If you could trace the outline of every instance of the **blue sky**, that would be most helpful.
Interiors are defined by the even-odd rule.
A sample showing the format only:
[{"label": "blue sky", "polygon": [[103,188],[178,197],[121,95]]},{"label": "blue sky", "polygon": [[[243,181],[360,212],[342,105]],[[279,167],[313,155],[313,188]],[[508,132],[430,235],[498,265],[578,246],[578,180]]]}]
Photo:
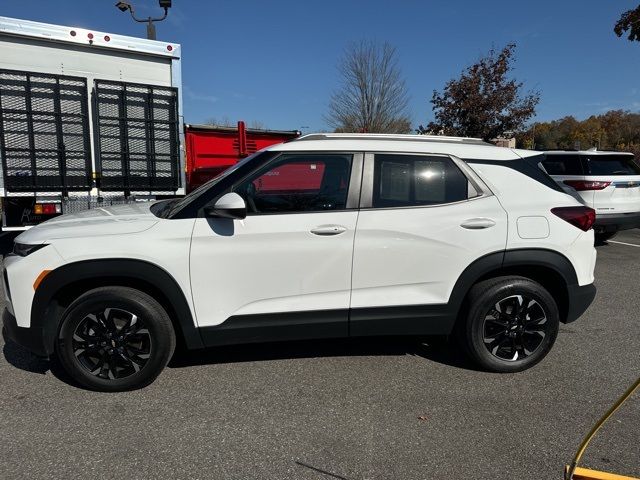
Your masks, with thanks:
[{"label": "blue sky", "polygon": [[[406,79],[411,98],[410,111],[415,126],[432,118],[430,100],[432,92],[494,46],[499,48],[510,42],[518,44],[515,75],[526,87],[539,89],[542,95],[537,118],[545,121],[569,114],[581,118],[611,109],[640,110],[640,44],[615,37],[612,28],[620,13],[638,5],[639,0],[593,0],[517,2],[500,0],[440,2],[433,1],[325,0],[321,2],[245,0],[174,0],[167,21],[158,24],[158,39],[183,44],[184,113],[186,122],[197,123],[212,118],[256,120],[271,128],[321,130],[327,128],[324,118],[331,93],[339,84],[336,66],[345,48],[350,42],[367,39],[389,42],[397,48],[400,66]],[[22,0],[1,3],[0,15],[61,24],[143,37],[146,29],[115,8],[115,0]],[[156,0],[131,0],[141,16],[161,13]]]}]

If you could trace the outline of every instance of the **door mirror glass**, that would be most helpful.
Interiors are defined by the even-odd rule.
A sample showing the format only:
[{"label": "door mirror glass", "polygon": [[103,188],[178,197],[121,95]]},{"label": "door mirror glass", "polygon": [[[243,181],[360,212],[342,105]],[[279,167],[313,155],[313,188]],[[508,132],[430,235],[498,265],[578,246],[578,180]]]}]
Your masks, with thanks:
[{"label": "door mirror glass", "polygon": [[217,200],[213,206],[208,206],[203,209],[206,217],[238,219],[243,219],[246,217],[247,213],[246,203],[242,197],[236,193],[232,192],[224,195]]}]

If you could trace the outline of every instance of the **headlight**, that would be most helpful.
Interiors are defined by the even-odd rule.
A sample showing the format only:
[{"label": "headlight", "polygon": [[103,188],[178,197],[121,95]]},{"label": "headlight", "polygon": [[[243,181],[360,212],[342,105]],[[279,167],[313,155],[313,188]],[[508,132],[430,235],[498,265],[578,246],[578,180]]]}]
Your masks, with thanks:
[{"label": "headlight", "polygon": [[42,248],[47,246],[49,244],[20,244],[22,243],[14,243],[13,254],[25,257],[38,250]]}]

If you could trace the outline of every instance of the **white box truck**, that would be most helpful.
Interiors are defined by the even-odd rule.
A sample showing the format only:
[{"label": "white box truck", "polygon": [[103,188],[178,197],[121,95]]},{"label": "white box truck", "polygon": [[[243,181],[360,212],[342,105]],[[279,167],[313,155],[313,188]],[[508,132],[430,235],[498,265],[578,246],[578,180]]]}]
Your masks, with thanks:
[{"label": "white box truck", "polygon": [[0,198],[2,202],[2,232],[18,232],[56,215],[100,206],[181,195],[185,190],[183,123],[181,104],[181,49],[179,44],[155,41],[78,28],[0,17]]}]

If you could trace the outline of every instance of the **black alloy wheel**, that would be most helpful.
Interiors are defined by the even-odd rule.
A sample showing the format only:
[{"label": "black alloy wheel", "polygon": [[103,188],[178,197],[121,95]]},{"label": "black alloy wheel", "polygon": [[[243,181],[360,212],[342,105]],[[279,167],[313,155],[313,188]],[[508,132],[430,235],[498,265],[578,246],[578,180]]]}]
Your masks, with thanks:
[{"label": "black alloy wheel", "polygon": [[62,317],[56,345],[56,353],[62,365],[75,381],[87,388],[100,391],[122,391],[141,388],[153,382],[168,363],[175,349],[176,339],[172,322],[163,306],[149,294],[130,287],[111,286],[97,288],[80,295],[66,310]]},{"label": "black alloy wheel", "polygon": [[116,308],[105,308],[104,310],[88,314],[80,322],[73,333],[73,351],[80,364],[91,374],[103,379],[114,379],[127,377],[140,371],[145,365],[150,357],[152,349],[152,342],[150,334],[143,321],[136,315],[128,311]]},{"label": "black alloy wheel", "polygon": [[483,341],[486,347],[492,355],[502,360],[511,361],[521,360],[533,354],[542,344],[547,332],[547,316],[540,303],[526,295],[512,295],[498,301],[487,313],[484,319],[483,332]]},{"label": "black alloy wheel", "polygon": [[547,355],[555,342],[559,330],[560,314],[556,300],[552,294],[540,284],[529,278],[518,276],[504,276],[487,279],[474,285],[468,293],[462,317],[458,319],[455,330],[459,345],[478,366],[486,370],[505,373],[523,371],[537,364]]}]

